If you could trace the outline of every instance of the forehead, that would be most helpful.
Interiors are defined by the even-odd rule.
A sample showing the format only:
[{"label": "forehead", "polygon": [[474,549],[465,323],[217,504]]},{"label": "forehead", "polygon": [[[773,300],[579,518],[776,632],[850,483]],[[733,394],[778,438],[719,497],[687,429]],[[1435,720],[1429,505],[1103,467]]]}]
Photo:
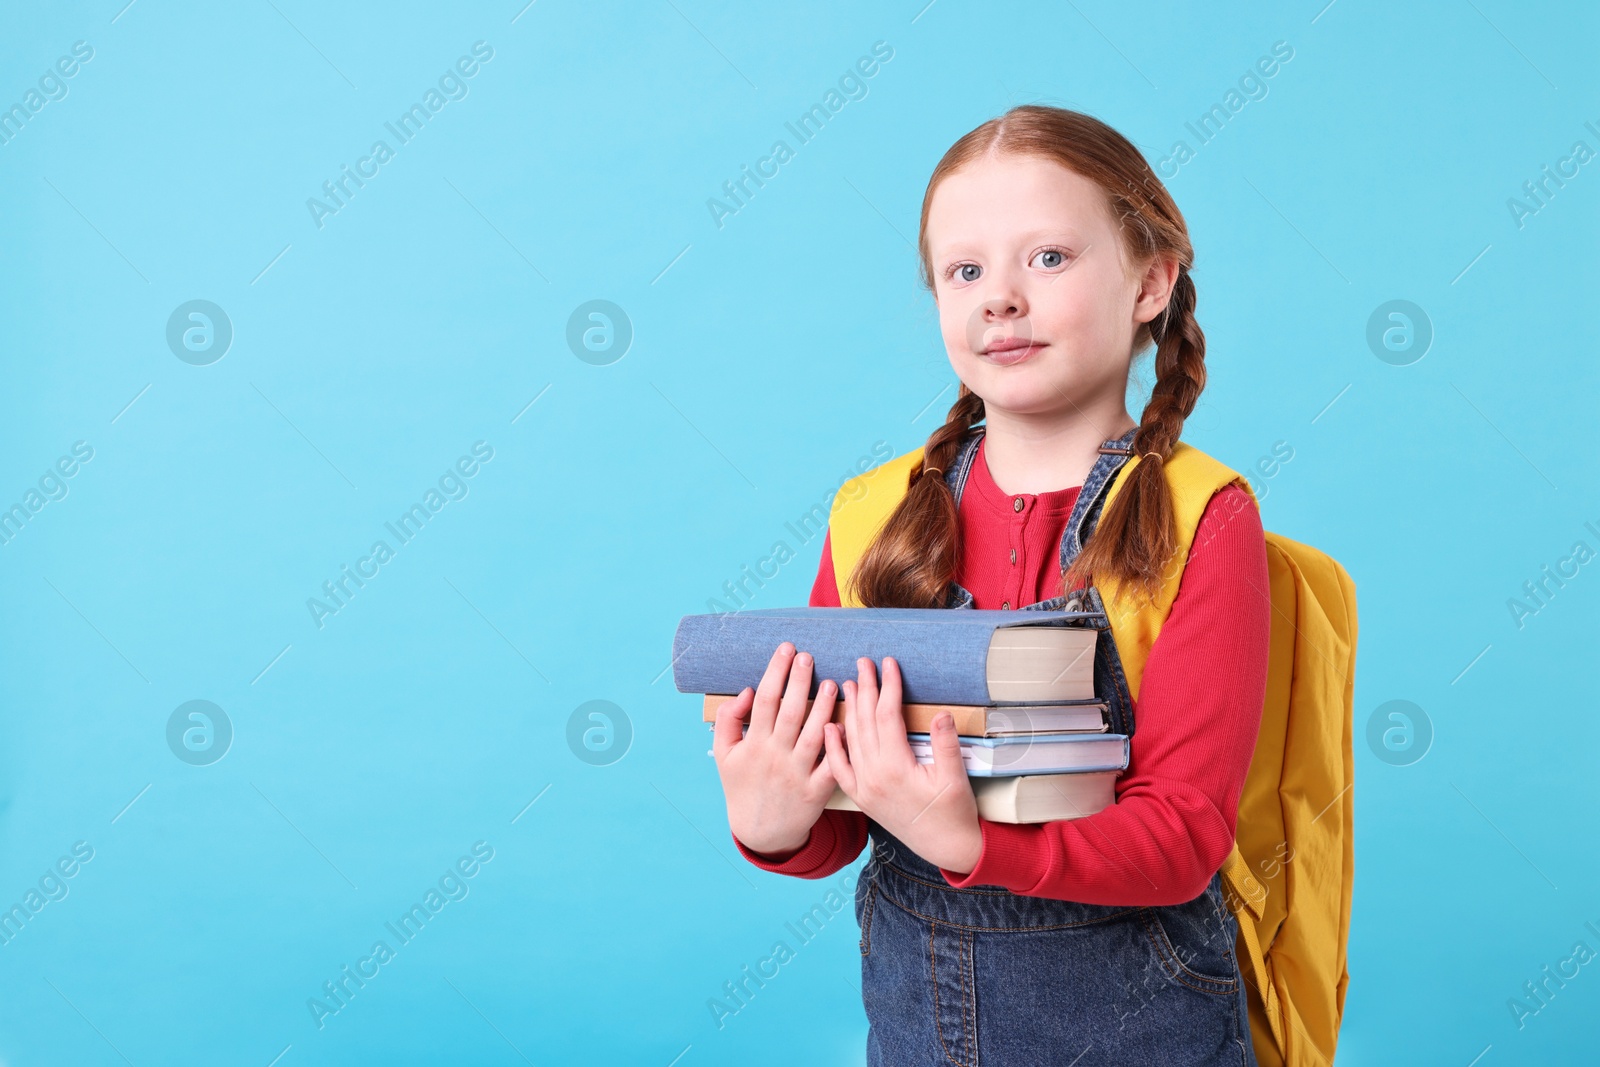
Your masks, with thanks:
[{"label": "forehead", "polygon": [[929,208],[927,241],[934,255],[963,247],[994,242],[1005,243],[1050,234],[1089,241],[1108,238],[1113,228],[1103,191],[1098,184],[1053,160],[1031,155],[990,153],[969,162],[947,175],[935,189]]}]

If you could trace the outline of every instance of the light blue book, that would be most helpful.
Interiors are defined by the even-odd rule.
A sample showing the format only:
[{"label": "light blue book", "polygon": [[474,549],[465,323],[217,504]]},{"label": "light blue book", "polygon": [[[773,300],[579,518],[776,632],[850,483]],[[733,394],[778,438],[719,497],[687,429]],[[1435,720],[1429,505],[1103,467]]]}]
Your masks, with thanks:
[{"label": "light blue book", "polygon": [[1094,652],[1098,630],[1107,624],[1102,613],[959,609],[871,608],[833,608],[805,606],[683,616],[674,635],[673,668],[676,689],[685,693],[730,694],[758,685],[776,648],[786,639],[815,659],[809,697],[824,677],[840,682],[857,679],[856,658],[866,656],[880,666],[885,655],[894,657],[901,667],[904,703],[987,705],[1094,702]]},{"label": "light blue book", "polygon": [[[1075,772],[1120,771],[1127,767],[1130,751],[1128,735],[1119,734],[1056,733],[991,737],[959,737],[962,759],[970,777],[998,777]],[[906,740],[919,763],[933,763],[931,734],[909,733]]]},{"label": "light blue book", "polygon": [[[981,737],[958,735],[962,759],[969,777],[1004,777],[1024,775],[1077,773],[1107,771],[1120,772],[1127,767],[1131,750],[1128,734],[1080,733],[1027,734],[998,737]],[[922,732],[907,732],[907,742],[918,763],[934,763],[931,734]],[[748,724],[743,724],[741,732],[748,732]]]}]

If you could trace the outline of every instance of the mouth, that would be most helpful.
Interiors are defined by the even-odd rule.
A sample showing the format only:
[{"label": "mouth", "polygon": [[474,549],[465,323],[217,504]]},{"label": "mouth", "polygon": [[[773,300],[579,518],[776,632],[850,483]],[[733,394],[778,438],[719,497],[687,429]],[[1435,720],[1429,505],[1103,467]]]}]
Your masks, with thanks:
[{"label": "mouth", "polygon": [[1012,337],[999,340],[988,346],[980,354],[991,361],[1001,365],[1012,365],[1028,358],[1044,347],[1046,343],[1020,337]]}]

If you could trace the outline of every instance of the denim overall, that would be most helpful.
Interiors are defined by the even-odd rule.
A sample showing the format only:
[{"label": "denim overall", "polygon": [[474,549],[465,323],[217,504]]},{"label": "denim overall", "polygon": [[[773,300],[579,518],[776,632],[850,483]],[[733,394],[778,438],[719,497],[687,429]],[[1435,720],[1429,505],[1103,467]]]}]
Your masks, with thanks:
[{"label": "denim overall", "polygon": [[[867,1063],[873,1067],[1017,1067],[1127,1065],[1257,1067],[1250,1036],[1245,985],[1234,952],[1236,921],[1223,902],[1220,874],[1192,901],[1167,907],[1100,905],[1015,894],[999,886],[951,888],[938,870],[869,818],[872,854],[857,883],[854,908],[861,929],[862,993],[869,1024]],[[1134,430],[1104,444],[1069,517],[1059,553],[1065,569],[1096,522],[1109,484],[1127,458]],[[1096,648],[1095,691],[1109,706],[1111,732],[1134,733],[1133,705],[1108,622],[1102,616]],[[1019,610],[1105,610],[1098,591],[1092,586],[1073,597],[1057,596]],[[980,430],[968,439],[945,477],[958,503],[977,450]],[[948,608],[972,608],[973,595],[953,581]]]}]

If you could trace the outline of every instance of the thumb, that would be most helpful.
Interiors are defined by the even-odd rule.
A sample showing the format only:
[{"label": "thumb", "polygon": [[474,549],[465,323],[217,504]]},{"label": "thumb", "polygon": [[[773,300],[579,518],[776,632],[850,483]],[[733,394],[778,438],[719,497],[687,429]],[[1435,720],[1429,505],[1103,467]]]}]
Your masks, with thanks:
[{"label": "thumb", "polygon": [[934,760],[935,777],[942,783],[957,784],[968,777],[961,755],[960,743],[952,717],[947,711],[940,714],[933,724],[931,743]]}]

